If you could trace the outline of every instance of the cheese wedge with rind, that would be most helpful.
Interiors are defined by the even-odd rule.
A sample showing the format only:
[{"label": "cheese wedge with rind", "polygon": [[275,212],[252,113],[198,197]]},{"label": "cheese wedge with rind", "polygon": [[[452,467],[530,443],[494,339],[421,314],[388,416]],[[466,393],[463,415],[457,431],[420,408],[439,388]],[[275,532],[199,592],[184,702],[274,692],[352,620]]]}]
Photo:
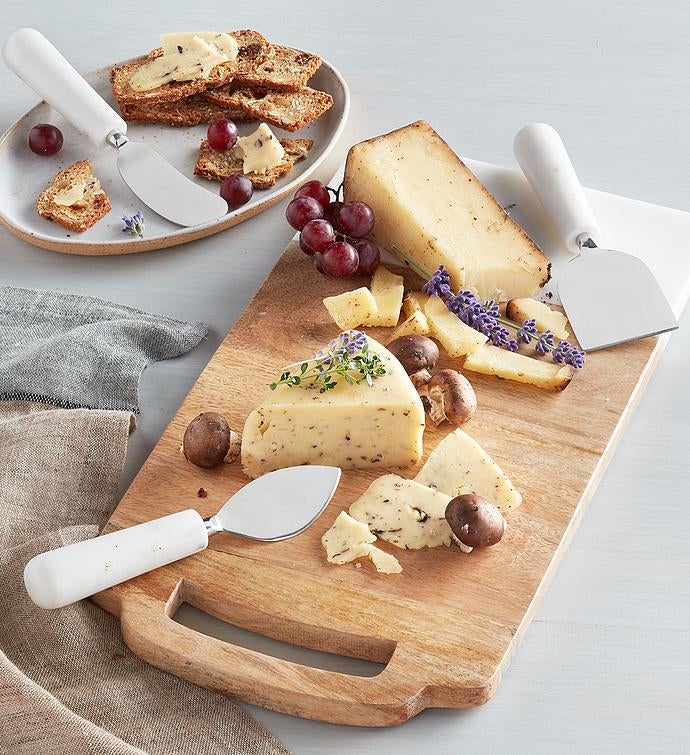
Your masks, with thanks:
[{"label": "cheese wedge with rind", "polygon": [[423,405],[416,390],[399,361],[382,345],[369,337],[369,348],[378,354],[387,373],[374,379],[370,387],[365,381],[353,386],[341,380],[335,388],[324,393],[308,385],[292,386],[278,385],[247,418],[243,431],[241,454],[243,469],[249,477],[254,478],[273,470],[295,465],[310,464],[334,465],[343,469],[404,467],[418,463],[422,453],[422,440],[425,422]]},{"label": "cheese wedge with rind", "polygon": [[555,363],[533,358],[523,354],[511,352],[486,344],[468,355],[464,363],[464,369],[513,381],[532,385],[546,390],[557,391],[562,391],[568,386],[575,372],[574,368],[569,365],[560,365]]},{"label": "cheese wedge with rind", "polygon": [[479,443],[461,429],[457,429],[445,437],[431,454],[422,468],[415,478],[416,482],[443,493],[452,498],[464,494],[475,493],[492,502],[504,514],[521,504],[522,497],[507,476]]},{"label": "cheese wedge with rind", "polygon": [[532,295],[549,280],[550,262],[439,135],[425,121],[418,121],[403,128],[355,145],[350,149],[345,167],[344,188],[346,201],[358,200],[367,203],[377,217],[372,236],[379,245],[394,253],[399,249],[429,276],[442,264],[449,271],[455,290],[469,288],[476,290],[481,298],[503,300]]},{"label": "cheese wedge with rind", "polygon": [[413,480],[406,479],[394,474],[388,474],[376,479],[359,499],[352,504],[349,510],[351,517],[366,524],[375,535],[403,549],[417,549],[438,547],[442,545],[449,546],[453,541],[453,536],[445,517],[445,509],[450,500],[449,496]]}]

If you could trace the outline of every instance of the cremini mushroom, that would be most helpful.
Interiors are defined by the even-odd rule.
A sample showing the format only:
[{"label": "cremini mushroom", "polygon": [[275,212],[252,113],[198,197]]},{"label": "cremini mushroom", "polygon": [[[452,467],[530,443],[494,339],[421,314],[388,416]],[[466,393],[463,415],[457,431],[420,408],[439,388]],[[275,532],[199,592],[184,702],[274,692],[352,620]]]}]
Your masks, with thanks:
[{"label": "cremini mushroom", "polygon": [[181,449],[187,460],[196,465],[203,468],[212,468],[223,462],[230,463],[239,457],[242,437],[231,429],[224,416],[216,412],[204,412],[191,421],[185,432]]},{"label": "cremini mushroom", "polygon": [[476,395],[469,381],[461,374],[455,370],[449,369],[443,369],[433,375],[426,385],[430,406],[429,416],[437,426],[447,419],[451,423],[459,426],[470,420],[476,411],[477,405]]},{"label": "cremini mushroom", "polygon": [[492,546],[500,541],[505,531],[506,522],[498,508],[486,499],[476,494],[465,494],[453,498],[447,505],[445,512],[445,518],[453,534],[460,543],[471,548],[478,548]]},{"label": "cremini mushroom", "polygon": [[439,358],[439,350],[437,345],[432,339],[416,334],[398,337],[387,345],[388,350],[398,359],[414,384],[418,389],[424,386],[431,378],[430,370],[434,368]]}]

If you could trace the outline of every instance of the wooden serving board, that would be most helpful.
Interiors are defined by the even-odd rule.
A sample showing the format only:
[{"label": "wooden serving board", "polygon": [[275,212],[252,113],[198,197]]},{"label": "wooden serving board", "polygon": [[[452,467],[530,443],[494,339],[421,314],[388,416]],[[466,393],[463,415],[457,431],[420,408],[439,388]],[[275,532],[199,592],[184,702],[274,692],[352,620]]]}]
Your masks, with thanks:
[{"label": "wooden serving board", "polygon": [[[663,341],[650,339],[589,355],[586,368],[563,393],[551,394],[532,387],[467,373],[475,388],[480,409],[465,429],[496,459],[523,495],[523,505],[511,514],[506,535],[498,546],[464,555],[456,547],[404,552],[385,542],[382,547],[398,556],[404,572],[387,576],[377,574],[371,564],[336,566],[326,563],[320,539],[340,510],[348,507],[383,470],[345,472],[335,498],[317,522],[301,536],[281,543],[261,544],[224,534],[213,536],[206,551],[95,596],[97,603],[120,617],[124,640],[137,655],[154,665],[199,684],[261,706],[296,715],[344,724],[384,726],[402,723],[428,706],[468,707],[486,702],[495,690],[582,515],[662,348]],[[208,365],[108,523],[108,532],[190,507],[208,516],[247,481],[238,463],[204,471],[186,462],[179,452],[187,422],[204,410],[222,411],[234,428],[241,429],[247,415],[268,392],[267,385],[281,367],[313,353],[339,332],[320,302],[323,297],[362,285],[362,281],[334,281],[314,273],[310,262],[293,241]],[[306,667],[220,641],[186,628],[171,618],[183,601],[242,628],[293,644],[387,664],[379,675],[366,678]],[[426,427],[425,458],[452,428]],[[401,473],[412,478],[419,468],[407,468]],[[196,496],[200,486],[209,491],[206,499]],[[420,281],[407,273],[410,285],[418,288]],[[370,334],[381,339],[387,331],[373,329]]]}]

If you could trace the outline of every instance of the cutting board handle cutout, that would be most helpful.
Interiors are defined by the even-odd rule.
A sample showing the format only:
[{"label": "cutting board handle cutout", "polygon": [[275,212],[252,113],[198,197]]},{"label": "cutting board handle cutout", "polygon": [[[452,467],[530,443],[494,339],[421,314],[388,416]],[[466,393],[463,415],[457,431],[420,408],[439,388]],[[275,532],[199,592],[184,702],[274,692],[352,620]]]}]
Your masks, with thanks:
[{"label": "cutting board handle cutout", "polygon": [[[362,722],[368,725],[392,725],[403,722],[426,706],[423,697],[424,685],[410,676],[410,660],[415,653],[388,640],[348,636],[339,631],[329,638],[329,630],[324,627],[321,645],[315,649],[346,648],[348,655],[381,661],[384,648],[386,655],[395,647],[381,674],[371,677],[356,676],[306,666],[271,656],[205,635],[176,622],[172,616],[184,601],[204,611],[203,589],[182,578],[169,598],[137,591],[129,594],[120,611],[120,621],[124,641],[136,655],[155,666],[193,682],[251,703],[293,715],[338,723],[350,723],[361,715]],[[212,614],[227,621],[235,606],[229,605],[221,611],[216,607]],[[298,644],[314,646],[314,637],[307,635]],[[255,627],[259,622],[257,609],[245,606],[255,613]],[[377,709],[377,716],[372,719],[372,708]],[[308,627],[313,636],[315,627]]]}]

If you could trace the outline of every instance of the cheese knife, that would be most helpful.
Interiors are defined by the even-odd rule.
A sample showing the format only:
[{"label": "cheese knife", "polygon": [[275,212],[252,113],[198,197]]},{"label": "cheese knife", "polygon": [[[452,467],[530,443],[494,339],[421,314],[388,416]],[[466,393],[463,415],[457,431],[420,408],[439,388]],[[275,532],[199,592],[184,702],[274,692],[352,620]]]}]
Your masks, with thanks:
[{"label": "cheese knife", "polygon": [[145,204],[160,215],[181,226],[201,225],[222,218],[228,211],[227,203],[218,195],[202,187],[183,175],[147,144],[129,141],[127,137],[127,124],[121,116],[114,111],[41,33],[31,28],[22,28],[12,33],[3,46],[2,56],[9,68],[41,97],[59,112],[98,147],[109,147],[116,150],[118,169],[123,180]]},{"label": "cheese knife", "polygon": [[678,329],[678,321],[651,270],[638,257],[618,251],[600,249],[595,241],[601,237],[599,227],[560,136],[554,128],[544,123],[533,123],[523,128],[514,139],[514,153],[528,181],[562,238],[569,252],[575,255],[566,265],[557,283],[559,296],[580,346],[587,352]]},{"label": "cheese knife", "polygon": [[188,509],[151,521],[39,554],[30,560],[24,570],[25,587],[30,597],[39,607],[47,609],[60,608],[147,572],[204,550],[208,546],[208,536],[223,532],[260,541],[273,542],[291,538],[301,533],[320,515],[331,499],[339,483],[341,470],[335,466],[293,466],[269,473],[248,483],[233,495],[214,516],[204,519],[196,510]]}]

